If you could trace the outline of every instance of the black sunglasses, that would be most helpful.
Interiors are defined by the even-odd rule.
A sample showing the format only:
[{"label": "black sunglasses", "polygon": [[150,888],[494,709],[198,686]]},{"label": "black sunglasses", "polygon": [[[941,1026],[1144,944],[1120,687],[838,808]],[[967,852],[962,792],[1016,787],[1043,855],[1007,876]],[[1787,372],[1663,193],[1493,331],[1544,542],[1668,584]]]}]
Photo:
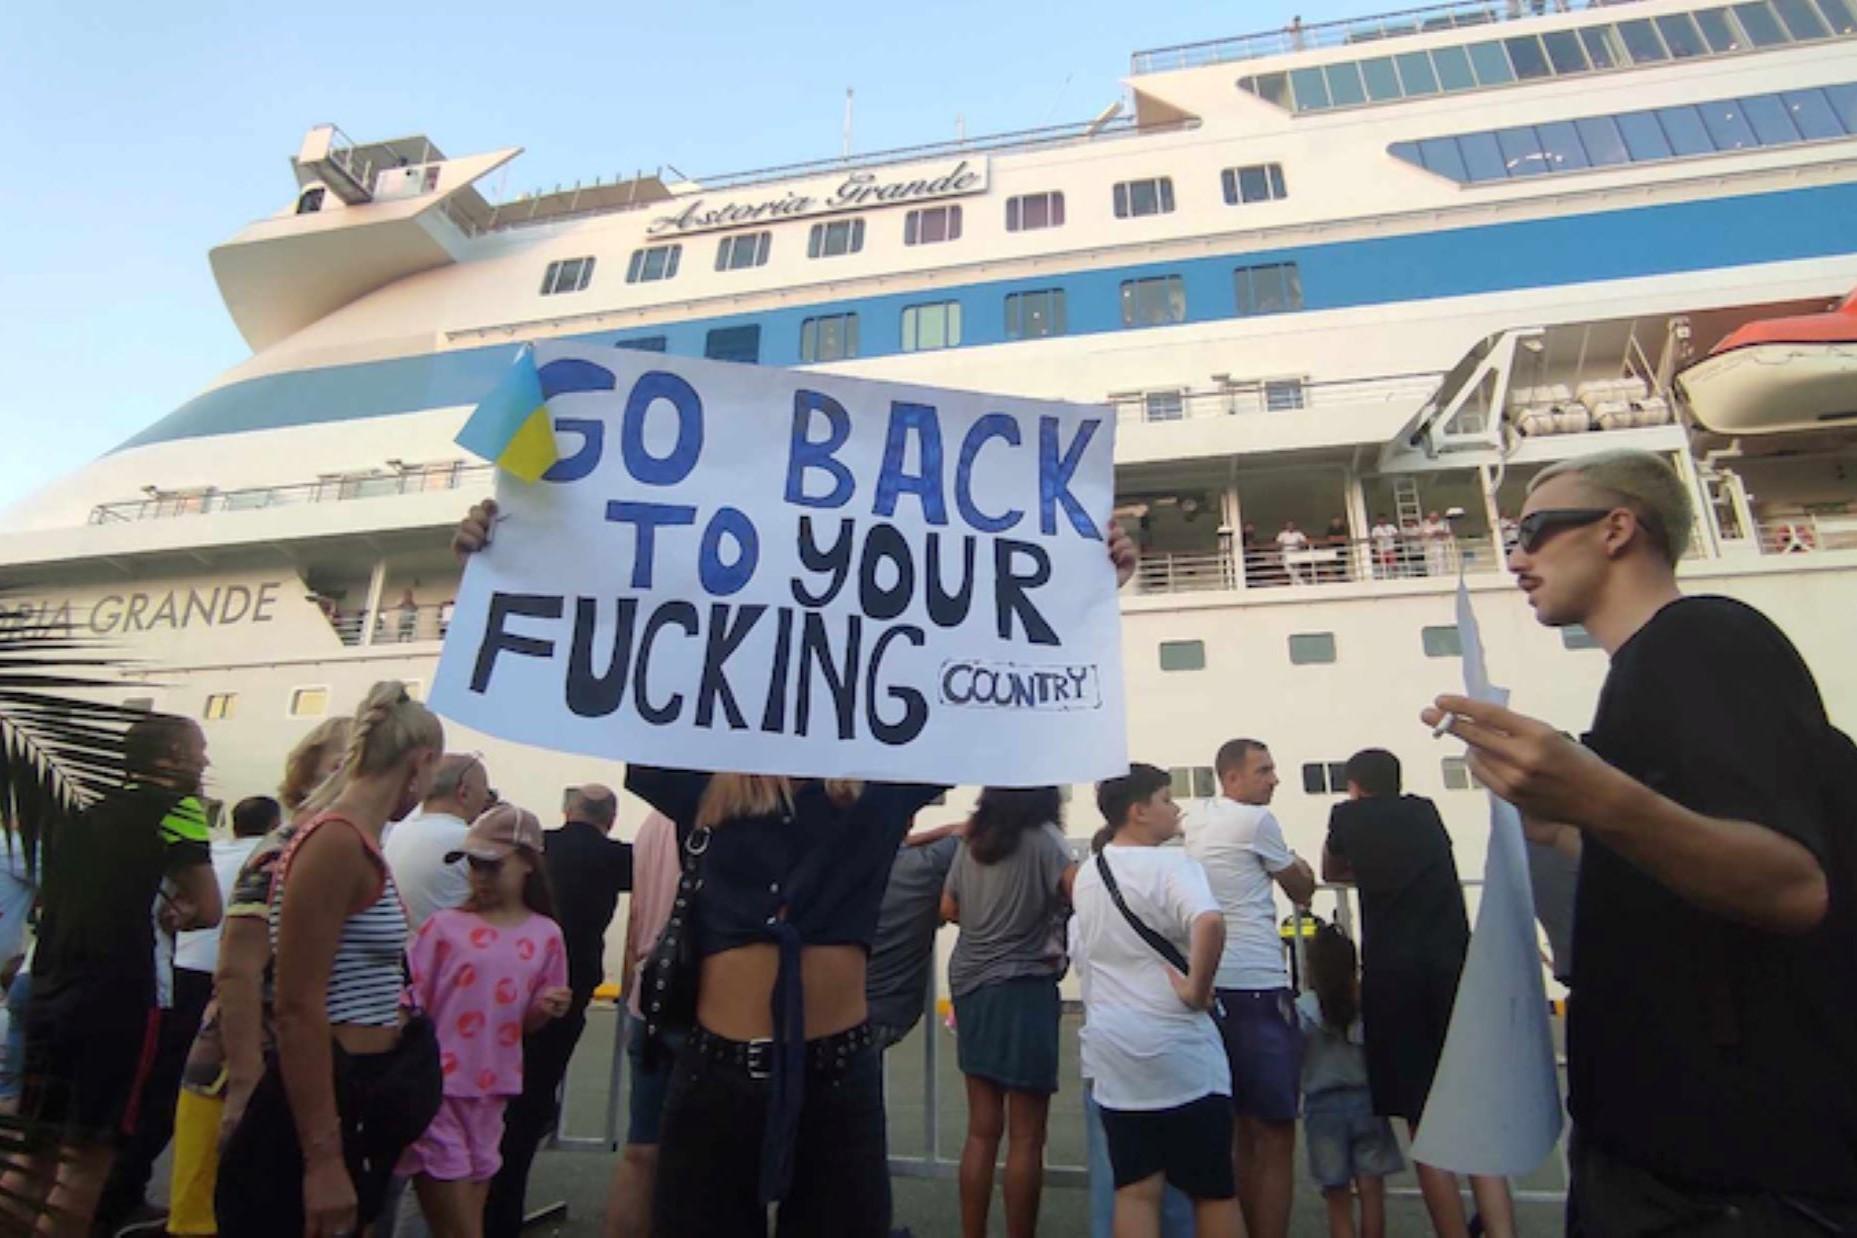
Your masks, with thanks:
[{"label": "black sunglasses", "polygon": [[466,857],[469,868],[473,871],[488,874],[494,874],[500,871],[505,861],[499,858],[493,859],[472,855]]},{"label": "black sunglasses", "polygon": [[1525,515],[1517,523],[1516,528],[1518,544],[1523,551],[1532,554],[1555,533],[1566,529],[1590,525],[1610,515],[1617,508],[1570,508],[1566,509],[1541,509]]}]

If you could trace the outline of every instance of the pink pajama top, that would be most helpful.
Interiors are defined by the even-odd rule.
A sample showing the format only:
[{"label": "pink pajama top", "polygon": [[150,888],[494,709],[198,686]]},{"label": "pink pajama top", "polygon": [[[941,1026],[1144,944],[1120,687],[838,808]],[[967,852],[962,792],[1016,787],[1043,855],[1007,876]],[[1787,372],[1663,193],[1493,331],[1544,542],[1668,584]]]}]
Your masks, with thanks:
[{"label": "pink pajama top", "polygon": [[432,1019],[440,1049],[444,1096],[470,1098],[512,1096],[522,1091],[524,1019],[543,990],[567,985],[564,943],[558,925],[549,918],[534,913],[518,926],[498,928],[470,910],[448,909],[436,912],[421,925],[407,950],[410,973],[408,999]]}]

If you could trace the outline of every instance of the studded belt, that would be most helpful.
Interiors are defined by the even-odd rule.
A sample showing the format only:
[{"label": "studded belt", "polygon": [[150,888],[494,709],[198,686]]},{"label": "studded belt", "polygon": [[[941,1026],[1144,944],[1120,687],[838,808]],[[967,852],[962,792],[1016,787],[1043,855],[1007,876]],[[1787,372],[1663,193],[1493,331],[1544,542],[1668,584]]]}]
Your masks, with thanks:
[{"label": "studded belt", "polygon": [[[691,1036],[691,1048],[707,1060],[739,1069],[753,1080],[771,1078],[776,1060],[776,1042],[771,1038],[741,1041],[724,1037],[698,1026]],[[854,1063],[861,1052],[875,1045],[875,1036],[869,1024],[865,1023],[834,1035],[807,1041],[804,1046],[806,1074],[814,1077],[835,1078],[841,1075]]]}]

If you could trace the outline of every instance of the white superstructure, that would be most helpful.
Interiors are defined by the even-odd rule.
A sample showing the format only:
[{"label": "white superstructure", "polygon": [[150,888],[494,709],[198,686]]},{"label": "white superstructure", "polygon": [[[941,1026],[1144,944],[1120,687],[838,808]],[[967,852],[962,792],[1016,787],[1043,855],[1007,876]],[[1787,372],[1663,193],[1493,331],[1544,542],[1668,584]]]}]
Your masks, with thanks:
[{"label": "white superstructure", "polygon": [[[451,525],[492,480],[451,438],[522,340],[556,338],[1116,405],[1121,511],[1141,531],[1146,557],[1124,608],[1132,752],[1177,770],[1182,794],[1208,794],[1213,749],[1236,734],[1265,739],[1286,775],[1276,809],[1298,851],[1318,851],[1341,760],[1370,744],[1401,755],[1410,788],[1440,801],[1467,877],[1481,871],[1484,801],[1415,719],[1431,694],[1458,686],[1450,593],[1461,561],[1475,590],[1494,669],[1521,707],[1577,731],[1588,719],[1605,660],[1571,634],[1538,628],[1501,570],[1500,520],[1544,461],[1624,443],[1669,453],[1695,487],[1701,519],[1687,585],[1741,596],[1770,613],[1798,641],[1840,719],[1857,722],[1857,663],[1846,654],[1857,585],[1857,425],[1726,441],[1689,426],[1671,388],[1675,371],[1743,322],[1822,308],[1857,286],[1857,17],[1852,0],[1644,1],[1534,14],[1494,1],[1139,54],[1123,115],[1056,129],[701,181],[646,175],[492,205],[478,187],[518,151],[447,158],[423,137],[355,145],[330,126],[312,130],[296,159],[298,195],[211,254],[216,278],[254,354],[181,409],[11,512],[0,541],[1,621],[107,635],[136,659],[120,695],[205,720],[221,795],[268,790],[287,746],[322,712],[350,710],[369,682],[391,675],[429,683],[458,570],[445,547]],[[548,811],[565,783],[617,773],[465,734],[456,744],[483,747],[502,794]],[[1086,834],[1096,813],[1080,787],[1070,832]],[[1311,542],[1277,541],[1289,521]]]}]

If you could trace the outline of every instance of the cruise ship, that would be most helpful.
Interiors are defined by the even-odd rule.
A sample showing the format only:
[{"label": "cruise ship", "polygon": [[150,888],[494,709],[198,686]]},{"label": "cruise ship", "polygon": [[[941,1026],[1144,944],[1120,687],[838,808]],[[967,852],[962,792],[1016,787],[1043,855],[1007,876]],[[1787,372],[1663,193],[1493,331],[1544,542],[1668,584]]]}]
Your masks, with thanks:
[{"label": "cruise ship", "polygon": [[[1504,531],[1532,474],[1551,461],[1623,445],[1664,453],[1693,489],[1699,514],[1685,585],[1744,598],[1772,615],[1798,642],[1842,723],[1857,722],[1849,617],[1857,611],[1857,388],[1849,336],[1763,358],[1727,415],[1706,414],[1694,376],[1723,343],[1759,324],[1827,314],[1857,286],[1857,0],[1675,0],[1547,5],[1483,0],[1136,53],[1121,104],[1084,123],[691,180],[664,170],[494,202],[487,189],[518,149],[449,156],[425,135],[359,142],[326,125],[304,137],[276,210],[211,251],[213,274],[252,356],[107,455],[13,508],[0,535],[0,625],[95,637],[122,655],[120,701],[200,718],[210,740],[215,791],[228,799],[273,787],[284,751],[317,717],[351,709],[373,680],[432,681],[460,572],[447,547],[452,525],[497,479],[453,437],[524,341],[555,340],[1113,405],[1118,419],[1117,509],[1143,543],[1123,622],[1131,753],[1172,769],[1182,798],[1210,795],[1215,747],[1239,734],[1267,741],[1283,774],[1276,808],[1296,849],[1318,853],[1345,757],[1373,744],[1403,757],[1409,788],[1441,804],[1466,878],[1481,871],[1487,810],[1456,749],[1419,725],[1419,707],[1462,682],[1452,598],[1461,570],[1476,601],[1494,676],[1526,711],[1577,731],[1589,718],[1606,659],[1579,630],[1537,627],[1503,569]],[[500,793],[549,814],[563,784],[618,775],[591,762],[461,733],[453,743],[484,750]],[[1780,388],[1814,364],[1832,376],[1804,406]],[[1087,835],[1097,813],[1080,786],[1068,831]]]}]

